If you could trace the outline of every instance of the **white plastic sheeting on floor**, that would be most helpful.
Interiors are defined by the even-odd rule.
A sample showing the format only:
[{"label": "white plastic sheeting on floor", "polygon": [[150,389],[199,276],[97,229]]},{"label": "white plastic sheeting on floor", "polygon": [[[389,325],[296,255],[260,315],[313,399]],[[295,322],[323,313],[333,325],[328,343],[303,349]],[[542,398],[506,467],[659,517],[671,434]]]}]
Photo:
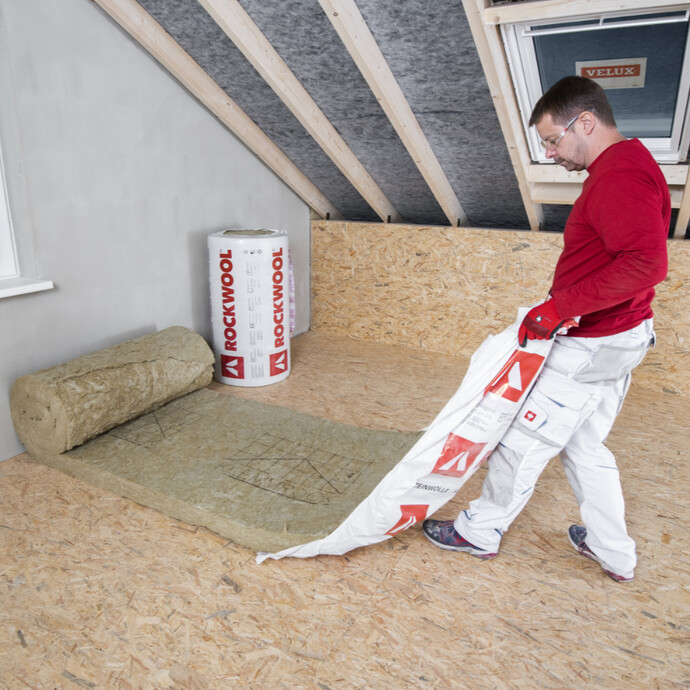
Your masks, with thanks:
[{"label": "white plastic sheeting on floor", "polygon": [[536,380],[551,349],[553,341],[530,340],[523,349],[518,346],[517,337],[518,327],[527,310],[520,309],[516,322],[498,335],[489,336],[474,354],[467,372],[459,388],[415,445],[340,525],[325,538],[270,554],[263,552],[256,555],[259,563],[268,558],[309,557],[323,554],[340,555],[355,548],[380,542],[427,518],[451,499],[471,476],[486,460],[520,410],[522,403]]}]

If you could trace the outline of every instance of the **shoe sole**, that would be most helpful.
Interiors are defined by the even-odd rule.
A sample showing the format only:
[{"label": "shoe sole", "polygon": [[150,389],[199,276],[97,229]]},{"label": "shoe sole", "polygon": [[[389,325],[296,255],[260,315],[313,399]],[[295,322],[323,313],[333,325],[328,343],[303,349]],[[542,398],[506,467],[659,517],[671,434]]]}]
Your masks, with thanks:
[{"label": "shoe sole", "polygon": [[489,560],[495,558],[499,553],[490,553],[478,552],[468,547],[457,547],[444,544],[435,540],[424,531],[423,531],[425,538],[439,548],[444,550],[465,553],[484,560]]},{"label": "shoe sole", "polygon": [[634,576],[630,578],[626,578],[606,569],[598,558],[593,554],[583,549],[573,541],[568,531],[567,536],[571,544],[579,554],[598,564],[601,567],[605,574],[613,580],[620,583],[625,583],[634,581]]}]

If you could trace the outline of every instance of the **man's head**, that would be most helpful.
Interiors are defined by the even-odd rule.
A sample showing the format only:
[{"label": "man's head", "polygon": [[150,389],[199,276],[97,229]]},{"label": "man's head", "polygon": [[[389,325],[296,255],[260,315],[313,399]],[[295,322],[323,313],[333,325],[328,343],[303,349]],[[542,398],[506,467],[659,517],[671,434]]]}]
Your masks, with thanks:
[{"label": "man's head", "polygon": [[623,139],[617,129],[612,110],[604,91],[597,83],[584,77],[570,76],[562,79],[552,86],[537,102],[530,117],[529,125],[536,127],[546,151],[546,156],[569,170],[583,170],[608,146]]}]

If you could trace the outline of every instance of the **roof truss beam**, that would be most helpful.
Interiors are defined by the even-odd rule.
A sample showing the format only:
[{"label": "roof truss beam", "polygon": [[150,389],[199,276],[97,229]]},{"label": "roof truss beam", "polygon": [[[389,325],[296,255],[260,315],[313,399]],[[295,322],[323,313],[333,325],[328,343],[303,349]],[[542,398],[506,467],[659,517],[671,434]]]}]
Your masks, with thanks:
[{"label": "roof truss beam", "polygon": [[319,0],[320,4],[391,122],[451,225],[468,225],[468,218],[450,184],[392,72],[359,10],[354,0]]},{"label": "roof truss beam", "polygon": [[197,0],[232,41],[329,157],[383,221],[402,222],[402,217],[346,143],[251,18],[236,0]]},{"label": "roof truss beam", "polygon": [[533,198],[532,185],[526,174],[531,160],[521,122],[520,112],[516,100],[499,30],[496,26],[484,26],[483,13],[491,0],[463,0],[463,4],[472,34],[492,97],[514,171],[525,210],[532,230],[540,230],[544,223],[543,206]]},{"label": "roof truss beam", "polygon": [[158,61],[261,160],[321,217],[342,218],[340,212],[271,140],[174,40],[135,0],[92,0],[98,5]]}]

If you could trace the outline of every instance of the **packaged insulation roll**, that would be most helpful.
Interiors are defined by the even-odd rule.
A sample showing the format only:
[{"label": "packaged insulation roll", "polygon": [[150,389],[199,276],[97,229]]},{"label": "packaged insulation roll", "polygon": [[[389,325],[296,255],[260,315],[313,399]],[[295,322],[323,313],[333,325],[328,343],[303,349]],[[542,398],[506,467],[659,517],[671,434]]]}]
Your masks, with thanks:
[{"label": "packaged insulation roll", "polygon": [[[257,556],[257,562],[286,557],[310,557],[323,554],[341,555],[353,549],[377,543],[395,536],[412,526],[423,521],[453,498],[479,467],[485,463],[511,423],[521,412],[522,406],[541,371],[553,345],[553,340],[528,340],[525,347],[518,347],[517,337],[519,326],[529,309],[520,309],[517,320],[500,334],[488,336],[472,357],[469,368],[459,388],[414,445],[400,461],[338,527],[324,538],[274,553],[261,552]],[[529,410],[522,412],[528,422],[532,420],[534,413]]]},{"label": "packaged insulation roll", "polygon": [[263,229],[251,230],[228,230],[212,233],[208,238],[213,347],[216,359],[215,379],[228,385],[248,387],[261,386],[278,382],[286,378],[290,371],[290,302],[288,237],[286,231]]}]

